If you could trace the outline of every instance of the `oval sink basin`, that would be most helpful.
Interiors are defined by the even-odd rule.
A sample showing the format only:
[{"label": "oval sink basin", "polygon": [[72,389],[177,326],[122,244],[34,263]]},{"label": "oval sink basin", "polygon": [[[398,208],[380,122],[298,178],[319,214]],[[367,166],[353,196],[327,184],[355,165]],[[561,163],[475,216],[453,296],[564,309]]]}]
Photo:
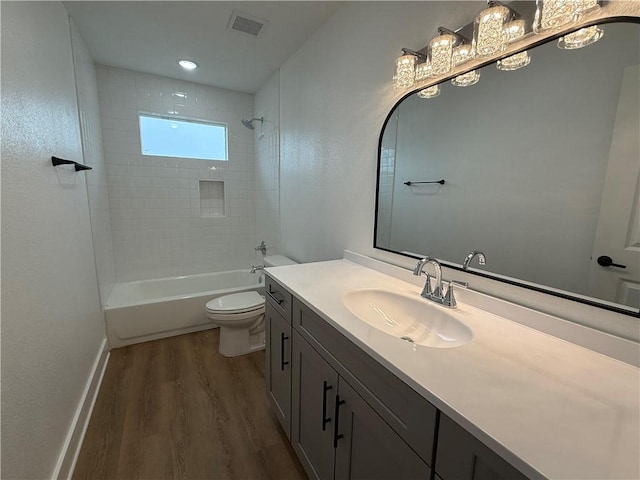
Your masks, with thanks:
[{"label": "oval sink basin", "polygon": [[418,294],[414,296],[377,289],[364,289],[350,291],[343,296],[343,304],[357,317],[380,331],[411,343],[428,347],[443,348],[454,347],[468,343],[473,337],[472,331],[464,324],[451,315],[422,298]]}]

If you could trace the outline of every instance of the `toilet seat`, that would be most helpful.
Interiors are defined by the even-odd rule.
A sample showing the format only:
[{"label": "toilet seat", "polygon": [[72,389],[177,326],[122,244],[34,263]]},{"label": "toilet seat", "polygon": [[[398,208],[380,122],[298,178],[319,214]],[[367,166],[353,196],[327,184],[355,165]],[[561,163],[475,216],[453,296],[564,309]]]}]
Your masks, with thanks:
[{"label": "toilet seat", "polygon": [[265,303],[264,297],[255,291],[249,291],[226,295],[212,299],[206,305],[206,309],[207,313],[212,314],[221,319],[230,319],[234,318],[245,317],[243,314],[255,314],[264,309]]}]

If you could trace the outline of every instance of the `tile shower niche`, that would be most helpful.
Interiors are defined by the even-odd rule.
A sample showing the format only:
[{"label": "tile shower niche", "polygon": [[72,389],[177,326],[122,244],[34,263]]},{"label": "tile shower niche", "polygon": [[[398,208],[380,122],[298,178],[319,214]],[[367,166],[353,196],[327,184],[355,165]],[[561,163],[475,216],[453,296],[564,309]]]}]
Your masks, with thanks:
[{"label": "tile shower niche", "polygon": [[200,217],[223,217],[225,214],[225,205],[224,182],[221,181],[199,180],[200,202]]}]

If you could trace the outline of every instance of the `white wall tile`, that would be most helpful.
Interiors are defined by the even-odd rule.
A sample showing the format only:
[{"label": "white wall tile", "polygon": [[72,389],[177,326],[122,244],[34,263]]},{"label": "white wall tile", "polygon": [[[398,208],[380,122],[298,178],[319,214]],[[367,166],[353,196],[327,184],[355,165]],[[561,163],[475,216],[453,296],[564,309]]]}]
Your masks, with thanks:
[{"label": "white wall tile", "polygon": [[[253,99],[252,95],[98,65],[98,86],[110,209],[110,218],[114,232],[113,244],[117,282],[234,269],[248,269],[254,262],[256,239],[256,215],[254,173],[254,133],[241,126],[240,119],[253,116]],[[176,111],[182,116],[226,123],[229,129],[229,162],[145,156],[141,155],[138,120],[139,111],[161,114]],[[225,182],[226,209],[233,213],[233,222],[221,217],[201,218],[199,180],[219,180]],[[206,207],[212,211],[220,211],[221,205],[212,203]],[[175,91],[187,93],[185,98],[174,95]],[[214,228],[208,221],[217,221]]]},{"label": "white wall tile", "polygon": [[[256,208],[256,234],[258,242],[264,240],[267,246],[267,254],[271,255],[280,253],[280,245],[279,162],[280,92],[280,75],[277,71],[261,88],[255,96],[253,117],[265,117],[262,127],[257,121],[254,133],[254,143],[247,146],[249,156],[248,160],[254,163],[255,202]],[[256,252],[257,259],[261,260],[261,252]],[[253,188],[246,184],[242,188]],[[255,161],[251,158],[255,151]],[[275,195],[269,193],[275,190]]]}]

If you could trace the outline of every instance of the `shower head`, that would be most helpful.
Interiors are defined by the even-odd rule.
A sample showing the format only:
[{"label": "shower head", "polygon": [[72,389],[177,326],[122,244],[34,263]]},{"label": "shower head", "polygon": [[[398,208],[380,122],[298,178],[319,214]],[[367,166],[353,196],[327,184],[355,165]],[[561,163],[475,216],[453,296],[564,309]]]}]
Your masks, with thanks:
[{"label": "shower head", "polygon": [[262,123],[263,121],[263,117],[259,117],[261,118],[252,118],[251,120],[243,119],[242,120],[242,124],[247,128],[254,131],[255,127],[253,124],[254,121],[258,121]]}]

